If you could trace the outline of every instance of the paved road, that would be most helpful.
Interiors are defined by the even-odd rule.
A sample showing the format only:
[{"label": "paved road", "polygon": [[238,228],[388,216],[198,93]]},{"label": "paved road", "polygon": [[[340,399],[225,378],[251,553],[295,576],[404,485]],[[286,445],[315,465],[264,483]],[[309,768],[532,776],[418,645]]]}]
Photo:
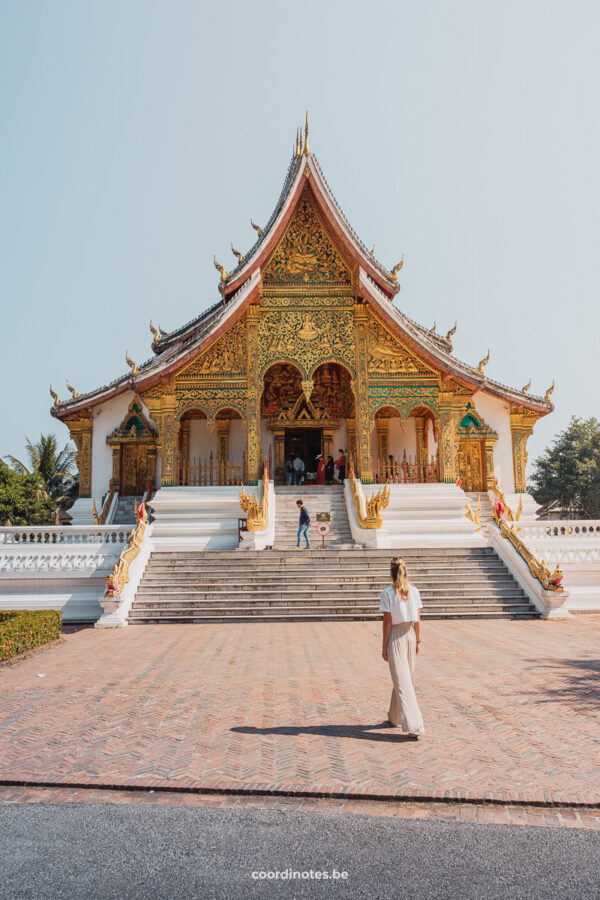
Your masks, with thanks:
[{"label": "paved road", "polygon": [[[312,896],[366,898],[474,898],[478,900],[510,898],[597,898],[600,868],[600,832],[564,829],[423,822],[368,817],[253,810],[77,804],[7,805],[0,806],[0,897],[5,898],[101,898],[105,900],[132,898],[242,898],[255,896],[294,897]],[[267,882],[253,879],[252,872],[284,870],[348,872],[347,879]]]}]

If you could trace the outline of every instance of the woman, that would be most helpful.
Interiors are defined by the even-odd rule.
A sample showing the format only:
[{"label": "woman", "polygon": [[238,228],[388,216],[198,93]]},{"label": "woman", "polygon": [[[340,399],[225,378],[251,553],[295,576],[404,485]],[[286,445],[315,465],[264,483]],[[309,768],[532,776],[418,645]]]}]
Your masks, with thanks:
[{"label": "woman", "polygon": [[420,612],[422,605],[418,589],[408,581],[405,561],[399,557],[394,557],[391,561],[390,571],[392,584],[381,592],[380,609],[383,613],[383,642],[382,653],[383,659],[389,663],[393,684],[392,696],[388,716],[389,722],[415,738],[425,733],[422,717],[414,689],[415,664],[421,643]]},{"label": "woman", "polygon": [[325,483],[325,461],[322,454],[318,454],[316,458],[317,462],[317,473],[316,478],[317,484],[322,485]]}]

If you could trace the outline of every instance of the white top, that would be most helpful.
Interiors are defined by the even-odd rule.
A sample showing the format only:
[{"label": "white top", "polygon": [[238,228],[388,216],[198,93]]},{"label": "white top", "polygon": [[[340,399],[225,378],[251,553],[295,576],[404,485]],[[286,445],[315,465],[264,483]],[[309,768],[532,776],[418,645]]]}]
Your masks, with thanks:
[{"label": "white top", "polygon": [[422,603],[419,591],[412,583],[409,587],[409,595],[407,600],[402,600],[396,593],[394,586],[390,585],[381,592],[380,603],[380,611],[391,613],[393,625],[409,622],[414,622],[418,621],[418,610],[422,608]]},{"label": "white top", "polygon": [[292,464],[294,469],[299,472],[304,471],[305,467],[303,460],[299,457],[295,457]]}]

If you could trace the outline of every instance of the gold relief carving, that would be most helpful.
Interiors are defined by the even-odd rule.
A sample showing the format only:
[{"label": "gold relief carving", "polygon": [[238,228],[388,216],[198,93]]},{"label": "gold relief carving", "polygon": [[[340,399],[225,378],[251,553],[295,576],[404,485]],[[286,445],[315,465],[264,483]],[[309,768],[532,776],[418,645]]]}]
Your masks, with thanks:
[{"label": "gold relief carving", "polygon": [[373,464],[371,456],[371,435],[373,422],[369,411],[368,378],[367,368],[368,364],[368,319],[364,307],[356,306],[355,314],[356,344],[355,348],[356,368],[356,382],[354,386],[356,414],[356,439],[358,472],[362,481],[367,484],[373,481]]},{"label": "gold relief carving", "polygon": [[285,308],[294,307],[298,308],[315,307],[321,308],[326,307],[344,307],[353,308],[355,302],[353,296],[348,293],[348,289],[344,288],[342,293],[335,295],[329,294],[325,296],[318,296],[306,294],[307,287],[303,285],[297,294],[288,294],[282,295],[278,293],[263,293],[260,303],[262,307],[266,307]]},{"label": "gold relief carving", "polygon": [[198,358],[193,361],[177,375],[178,379],[187,379],[198,376],[221,374],[230,378],[243,377],[246,371],[246,330],[244,321],[237,321],[220,339]]},{"label": "gold relief carving", "polygon": [[526,448],[528,440],[532,433],[537,416],[518,410],[511,410],[510,417],[513,457],[514,485],[516,493],[526,493],[526,468],[528,457]]},{"label": "gold relief carving", "polygon": [[267,265],[263,274],[263,283],[290,283],[351,284],[351,273],[328,236],[319,218],[307,191],[305,191],[300,200],[285,232]]},{"label": "gold relief carving", "polygon": [[302,390],[303,394],[307,401],[310,401],[311,395],[313,391],[314,387],[314,383],[313,379],[306,379],[302,381]]},{"label": "gold relief carving", "polygon": [[428,367],[401,344],[374,316],[370,314],[368,325],[368,370],[370,374],[379,375],[404,375],[412,377],[416,375],[431,375],[435,374],[434,370]]},{"label": "gold relief carving", "polygon": [[77,415],[64,420],[69,430],[71,438],[76,445],[77,453],[77,466],[80,478],[79,485],[79,497],[91,497],[92,465],[92,446],[93,418],[88,415]]},{"label": "gold relief carving", "polygon": [[304,375],[308,375],[320,363],[326,361],[338,361],[348,365],[353,372],[355,364],[353,311],[338,309],[333,316],[329,310],[317,309],[308,316],[296,310],[268,311],[261,316],[258,325],[258,350],[260,361],[260,370],[263,372],[273,363],[285,360],[295,362]]}]

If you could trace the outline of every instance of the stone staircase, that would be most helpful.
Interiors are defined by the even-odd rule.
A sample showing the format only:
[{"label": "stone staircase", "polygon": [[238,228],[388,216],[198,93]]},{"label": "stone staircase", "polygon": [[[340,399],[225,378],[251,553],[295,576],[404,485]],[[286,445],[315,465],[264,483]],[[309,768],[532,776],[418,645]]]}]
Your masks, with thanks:
[{"label": "stone staircase", "polygon": [[[299,552],[275,549],[264,551],[185,552],[156,550],[151,555],[129,616],[130,624],[278,621],[330,621],[375,620],[381,617],[378,608],[380,590],[389,583],[390,550],[315,550]],[[537,618],[538,614],[492,548],[485,548],[413,549],[405,552],[410,577],[421,592],[424,619],[488,618]],[[308,497],[308,492],[296,489],[289,495]],[[310,514],[317,517],[315,504]]]},{"label": "stone staircase", "polygon": [[489,524],[493,521],[493,508],[487,492],[467,492],[466,495],[469,505],[475,514],[479,500],[480,502],[480,522],[483,527]]},{"label": "stone staircase", "polygon": [[[132,496],[123,496],[119,495],[117,502],[117,506],[114,515],[110,524],[118,525],[129,524],[134,525],[136,521],[136,510],[135,508],[136,498]],[[137,503],[141,502],[141,497],[138,497]]]},{"label": "stone staircase", "polygon": [[[296,549],[299,518],[299,510],[295,503],[301,498],[311,517],[311,526],[309,530],[309,537],[313,549],[321,548],[322,540],[315,532],[318,513],[329,513],[330,517],[331,532],[325,539],[325,548],[330,549],[352,548],[354,544],[350,528],[342,486],[299,485],[301,486],[275,486],[275,506],[276,512],[274,550],[292,550]],[[305,542],[303,537],[301,548],[305,549]]]}]

